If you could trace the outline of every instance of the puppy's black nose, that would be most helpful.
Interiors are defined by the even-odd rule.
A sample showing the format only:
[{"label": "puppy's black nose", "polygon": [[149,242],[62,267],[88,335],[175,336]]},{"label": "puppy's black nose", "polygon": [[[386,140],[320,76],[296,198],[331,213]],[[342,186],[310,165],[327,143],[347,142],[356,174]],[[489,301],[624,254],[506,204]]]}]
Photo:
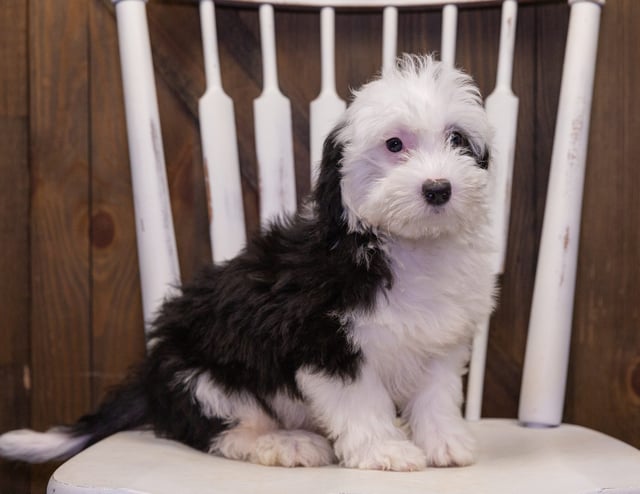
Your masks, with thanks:
[{"label": "puppy's black nose", "polygon": [[451,196],[451,183],[445,179],[439,179],[433,180],[429,179],[424,182],[422,188],[422,192],[428,204],[438,206],[447,203]]}]

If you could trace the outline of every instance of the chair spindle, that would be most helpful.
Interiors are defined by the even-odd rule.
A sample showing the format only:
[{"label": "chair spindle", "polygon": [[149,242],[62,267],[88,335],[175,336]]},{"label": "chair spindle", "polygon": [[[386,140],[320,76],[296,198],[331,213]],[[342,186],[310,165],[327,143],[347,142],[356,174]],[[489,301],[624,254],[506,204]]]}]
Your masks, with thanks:
[{"label": "chair spindle", "polygon": [[441,51],[441,60],[448,66],[453,67],[455,63],[456,40],[457,34],[457,25],[458,9],[457,5],[451,4],[443,6],[442,15],[442,28]]},{"label": "chair spindle", "polygon": [[282,213],[294,213],[297,206],[296,200],[295,177],[293,151],[291,105],[289,100],[280,92],[278,85],[274,15],[273,6],[264,3],[259,10],[263,68],[263,92],[254,102],[255,136],[259,175],[260,211],[261,224],[265,223]]},{"label": "chair spindle", "polygon": [[159,115],[146,12],[146,2],[142,0],[121,0],[115,4],[117,21],[121,62],[134,200],[138,253],[142,291],[143,313],[146,332],[157,310],[164,299],[175,291],[175,287],[181,282],[169,195]]},{"label": "chair spindle", "polygon": [[550,174],[529,325],[518,417],[523,424],[538,426],[556,426],[561,423],[564,403],[572,321],[586,156],[601,9],[604,0],[570,0],[571,10],[551,162]]},{"label": "chair spindle", "polygon": [[322,155],[322,149],[324,140],[340,117],[346,108],[346,103],[337,95],[335,80],[335,13],[333,7],[323,7],[320,14],[321,18],[321,90],[317,98],[310,103],[310,146],[311,168],[311,183],[314,184],[319,170],[319,165]]},{"label": "chair spindle", "polygon": [[[495,268],[497,275],[503,272],[507,246],[509,213],[511,205],[511,191],[518,112],[518,99],[513,93],[511,87],[517,19],[517,0],[505,0],[502,5],[501,27],[496,84],[494,91],[487,97],[485,104],[488,117],[495,131],[491,169],[494,181],[492,212],[493,216],[493,230],[498,249]],[[481,325],[474,339],[469,374],[465,415],[468,420],[478,420],[481,415],[481,410],[488,336],[490,320],[486,319]]]},{"label": "chair spindle", "polygon": [[382,71],[385,72],[394,66],[397,54],[398,13],[397,7],[392,6],[388,6],[383,9],[383,32]]},{"label": "chair spindle", "polygon": [[244,214],[233,102],[225,93],[222,86],[217,39],[214,1],[210,0],[200,0],[200,14],[206,81],[206,89],[199,101],[199,114],[203,162],[208,205],[210,238],[212,251],[212,259],[217,263],[234,257],[246,242]]}]

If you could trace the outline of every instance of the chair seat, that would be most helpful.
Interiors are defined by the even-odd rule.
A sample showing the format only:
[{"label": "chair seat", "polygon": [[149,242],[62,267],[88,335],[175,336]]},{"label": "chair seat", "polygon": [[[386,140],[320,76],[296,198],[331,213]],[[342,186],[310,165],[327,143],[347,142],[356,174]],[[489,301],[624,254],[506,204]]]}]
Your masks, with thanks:
[{"label": "chair seat", "polygon": [[92,493],[109,494],[252,493],[354,494],[403,493],[438,494],[461,493],[521,494],[536,493],[552,494],[593,493],[640,494],[640,451],[622,442],[583,427],[568,425],[546,429],[521,428],[514,420],[486,419],[469,424],[478,441],[479,457],[474,466],[459,468],[433,468],[418,472],[403,473],[353,470],[335,466],[319,468],[292,468],[268,467],[220,458],[195,451],[177,442],[156,438],[152,433],[139,431],[118,433],[94,445],[59,467],[49,481],[48,494],[81,494]]}]

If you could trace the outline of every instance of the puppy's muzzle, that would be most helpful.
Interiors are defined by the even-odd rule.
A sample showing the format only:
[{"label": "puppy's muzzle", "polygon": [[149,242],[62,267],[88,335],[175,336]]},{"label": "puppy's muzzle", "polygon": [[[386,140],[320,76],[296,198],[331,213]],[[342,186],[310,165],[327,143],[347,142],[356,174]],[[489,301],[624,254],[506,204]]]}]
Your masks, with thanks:
[{"label": "puppy's muzzle", "polygon": [[429,179],[424,182],[422,186],[422,193],[425,198],[427,203],[434,206],[442,205],[449,201],[451,194],[451,183],[445,179],[439,179],[433,180]]}]

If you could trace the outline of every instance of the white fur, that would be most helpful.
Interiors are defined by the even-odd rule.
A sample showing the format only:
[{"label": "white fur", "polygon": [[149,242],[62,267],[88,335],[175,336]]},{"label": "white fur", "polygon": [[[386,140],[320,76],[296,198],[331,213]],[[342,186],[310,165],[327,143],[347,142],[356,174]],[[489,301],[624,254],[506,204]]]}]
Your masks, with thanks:
[{"label": "white fur", "polygon": [[265,465],[276,465],[288,467],[303,466],[312,467],[328,465],[334,462],[335,458],[331,444],[325,437],[315,433],[303,430],[280,430],[259,436],[248,460]]},{"label": "white fur", "polygon": [[369,407],[378,407],[389,400],[399,409],[409,426],[413,442],[425,452],[428,464],[436,466],[465,465],[472,463],[474,456],[474,441],[467,430],[460,412],[463,397],[461,379],[468,357],[469,344],[475,330],[475,321],[487,316],[493,305],[492,298],[493,277],[485,261],[490,250],[457,243],[444,235],[433,239],[419,241],[407,240],[390,244],[389,251],[394,277],[394,287],[383,297],[379,297],[375,310],[369,314],[352,314],[354,329],[351,335],[353,343],[362,350],[373,374],[379,378],[381,385],[375,392],[365,392],[363,398]]},{"label": "white fur", "polygon": [[[462,393],[461,376],[465,371],[470,344],[478,322],[484,320],[493,309],[494,281],[490,260],[494,248],[489,232],[489,209],[490,173],[479,166],[475,158],[488,149],[491,132],[477,90],[468,77],[425,58],[405,57],[400,68],[358,90],[337,139],[344,144],[341,188],[348,224],[352,230],[372,228],[385,238],[393,276],[393,287],[379,296],[372,312],[346,314],[352,323],[351,342],[363,352],[365,364],[359,376],[350,383],[302,368],[296,379],[313,412],[333,440],[337,456],[344,465],[352,467],[401,470],[421,469],[426,465],[443,466],[472,464],[474,457],[474,443],[461,416]],[[443,180],[451,182],[451,200],[435,207],[427,203],[421,189],[426,180]],[[451,146],[449,139],[453,131],[461,131],[469,140],[473,156]],[[403,152],[392,153],[384,143],[393,136],[403,140]],[[397,408],[409,429],[410,439],[394,422]]]},{"label": "white fur", "polygon": [[194,398],[198,401],[204,414],[209,417],[218,417],[224,419],[232,420],[237,417],[243,417],[254,412],[259,406],[251,395],[247,393],[235,393],[230,395],[224,391],[210,378],[209,374],[205,372],[193,375],[184,382],[191,387]]},{"label": "white fur", "polygon": [[210,452],[218,453],[228,458],[242,460],[252,460],[258,439],[262,436],[269,434],[278,430],[278,423],[257,407],[251,409],[247,409],[235,426],[224,432],[215,438],[210,448]]},{"label": "white fur", "polygon": [[[228,393],[200,369],[181,373],[172,384],[189,389],[205,416],[226,419],[231,427],[214,439],[209,451],[228,457],[269,465],[296,466],[320,466],[338,459],[346,467],[406,471],[433,466],[466,465],[474,460],[474,443],[461,416],[462,380],[475,327],[488,316],[493,306],[494,277],[491,271],[492,242],[489,233],[489,197],[491,174],[477,163],[489,145],[491,131],[477,90],[468,76],[425,57],[404,57],[398,67],[359,89],[336,137],[343,150],[341,192],[348,228],[353,231],[373,230],[383,242],[393,277],[392,288],[380,291],[371,311],[333,314],[349,322],[349,342],[363,353],[363,364],[353,379],[328,375],[316,369],[303,367],[296,372],[296,381],[305,401],[282,394],[263,397],[261,402],[248,393]],[[0,436],[0,456],[37,461],[81,449],[87,438],[71,438],[61,430],[45,432],[16,431]],[[451,198],[437,206],[426,202],[422,188],[427,180],[447,180],[451,185]],[[358,262],[368,265],[376,245],[363,246],[356,254]],[[457,131],[467,137],[470,149],[454,147],[450,137]],[[391,137],[402,139],[403,151],[394,153],[384,144]],[[309,216],[312,210],[308,205],[303,215]]]},{"label": "white fur", "polygon": [[468,356],[468,349],[464,344],[444,357],[434,357],[428,362],[422,383],[415,394],[409,401],[403,410],[403,414],[412,432],[412,440],[426,452],[428,464],[435,466],[464,466],[473,463],[475,442],[460,414],[463,396],[460,376],[464,371]]},{"label": "white fur", "polygon": [[[401,70],[388,71],[383,78],[371,82],[355,93],[355,98],[346,115],[346,124],[339,134],[339,140],[344,143],[342,194],[350,227],[356,231],[363,224],[400,237],[418,239],[437,236],[444,233],[471,234],[479,223],[486,223],[488,204],[486,197],[490,174],[475,166],[473,158],[462,154],[448,143],[448,137],[453,130],[459,130],[468,137],[472,148],[478,152],[484,150],[491,136],[491,129],[481,104],[479,93],[469,77],[432,61],[429,57],[407,57],[400,62]],[[425,202],[420,189],[426,179],[450,179],[453,191],[451,201],[444,207],[432,207]],[[400,137],[405,145],[401,153],[391,153],[385,146],[385,141],[392,137]]]},{"label": "white fur", "polygon": [[[344,466],[368,469],[417,470],[427,466],[468,465],[474,460],[474,443],[461,416],[462,379],[476,323],[486,318],[492,309],[494,280],[489,259],[493,252],[488,219],[490,176],[475,160],[487,148],[491,133],[477,90],[468,77],[425,58],[405,58],[399,71],[392,71],[358,91],[337,138],[343,145],[341,193],[349,227],[353,230],[373,228],[383,239],[393,276],[393,287],[379,296],[372,311],[338,315],[351,322],[350,341],[365,357],[358,376],[352,380],[332,377],[307,367],[297,370],[296,381],[306,403],[279,394],[269,401],[279,424],[255,407],[247,417],[216,441],[215,449],[226,456],[262,463],[291,466],[324,464],[332,460],[328,442],[319,436],[293,429],[323,430],[333,444],[335,454]],[[452,189],[450,201],[438,206],[427,204],[421,186],[428,180],[448,179]],[[220,413],[224,396],[209,392],[207,379],[200,376],[194,390],[199,401]],[[474,153],[469,155],[449,143],[452,131],[464,132]],[[384,143],[393,136],[402,139],[404,150],[393,154]],[[359,261],[368,263],[369,251],[363,247]],[[399,410],[404,427],[399,426],[396,415]]]},{"label": "white fur", "polygon": [[269,404],[284,429],[303,429],[314,430],[315,425],[311,416],[307,405],[301,400],[296,400],[291,398],[284,393],[279,392],[270,400]]},{"label": "white fur", "polygon": [[304,466],[321,466],[329,464],[334,461],[333,449],[327,439],[320,435],[306,430],[291,430],[281,429],[279,424],[257,406],[251,409],[244,410],[242,415],[237,417],[238,424],[216,437],[209,451],[233,459],[248,461],[265,465],[274,465],[287,467]]},{"label": "white fur", "polygon": [[343,466],[366,469],[386,469],[402,471],[419,470],[426,466],[425,453],[409,441],[403,430],[396,425],[395,417],[396,413],[395,407],[378,375],[371,365],[364,364],[359,377],[351,382],[347,382],[305,369],[299,370],[296,375],[297,384],[310,403],[313,411],[331,439],[335,440],[334,449]]},{"label": "white fur", "polygon": [[37,432],[26,429],[21,429],[8,432],[0,436],[0,457],[16,460],[28,461],[34,463],[38,463],[68,456],[82,449],[88,440],[88,436],[81,436],[75,437],[71,436],[61,429],[51,429],[45,432]]},{"label": "white fur", "polygon": [[233,426],[215,438],[208,451],[233,459],[249,461],[266,465],[276,465],[288,467],[301,466],[318,466],[330,464],[334,459],[332,448],[327,439],[313,432],[299,429],[306,426],[311,428],[306,408],[301,402],[292,400],[283,394],[276,395],[270,402],[277,416],[277,420],[266,413],[260,404],[248,393],[227,394],[217,385],[206,372],[193,372],[181,375],[181,384],[190,388],[194,398],[198,402],[205,416],[227,419]]}]

